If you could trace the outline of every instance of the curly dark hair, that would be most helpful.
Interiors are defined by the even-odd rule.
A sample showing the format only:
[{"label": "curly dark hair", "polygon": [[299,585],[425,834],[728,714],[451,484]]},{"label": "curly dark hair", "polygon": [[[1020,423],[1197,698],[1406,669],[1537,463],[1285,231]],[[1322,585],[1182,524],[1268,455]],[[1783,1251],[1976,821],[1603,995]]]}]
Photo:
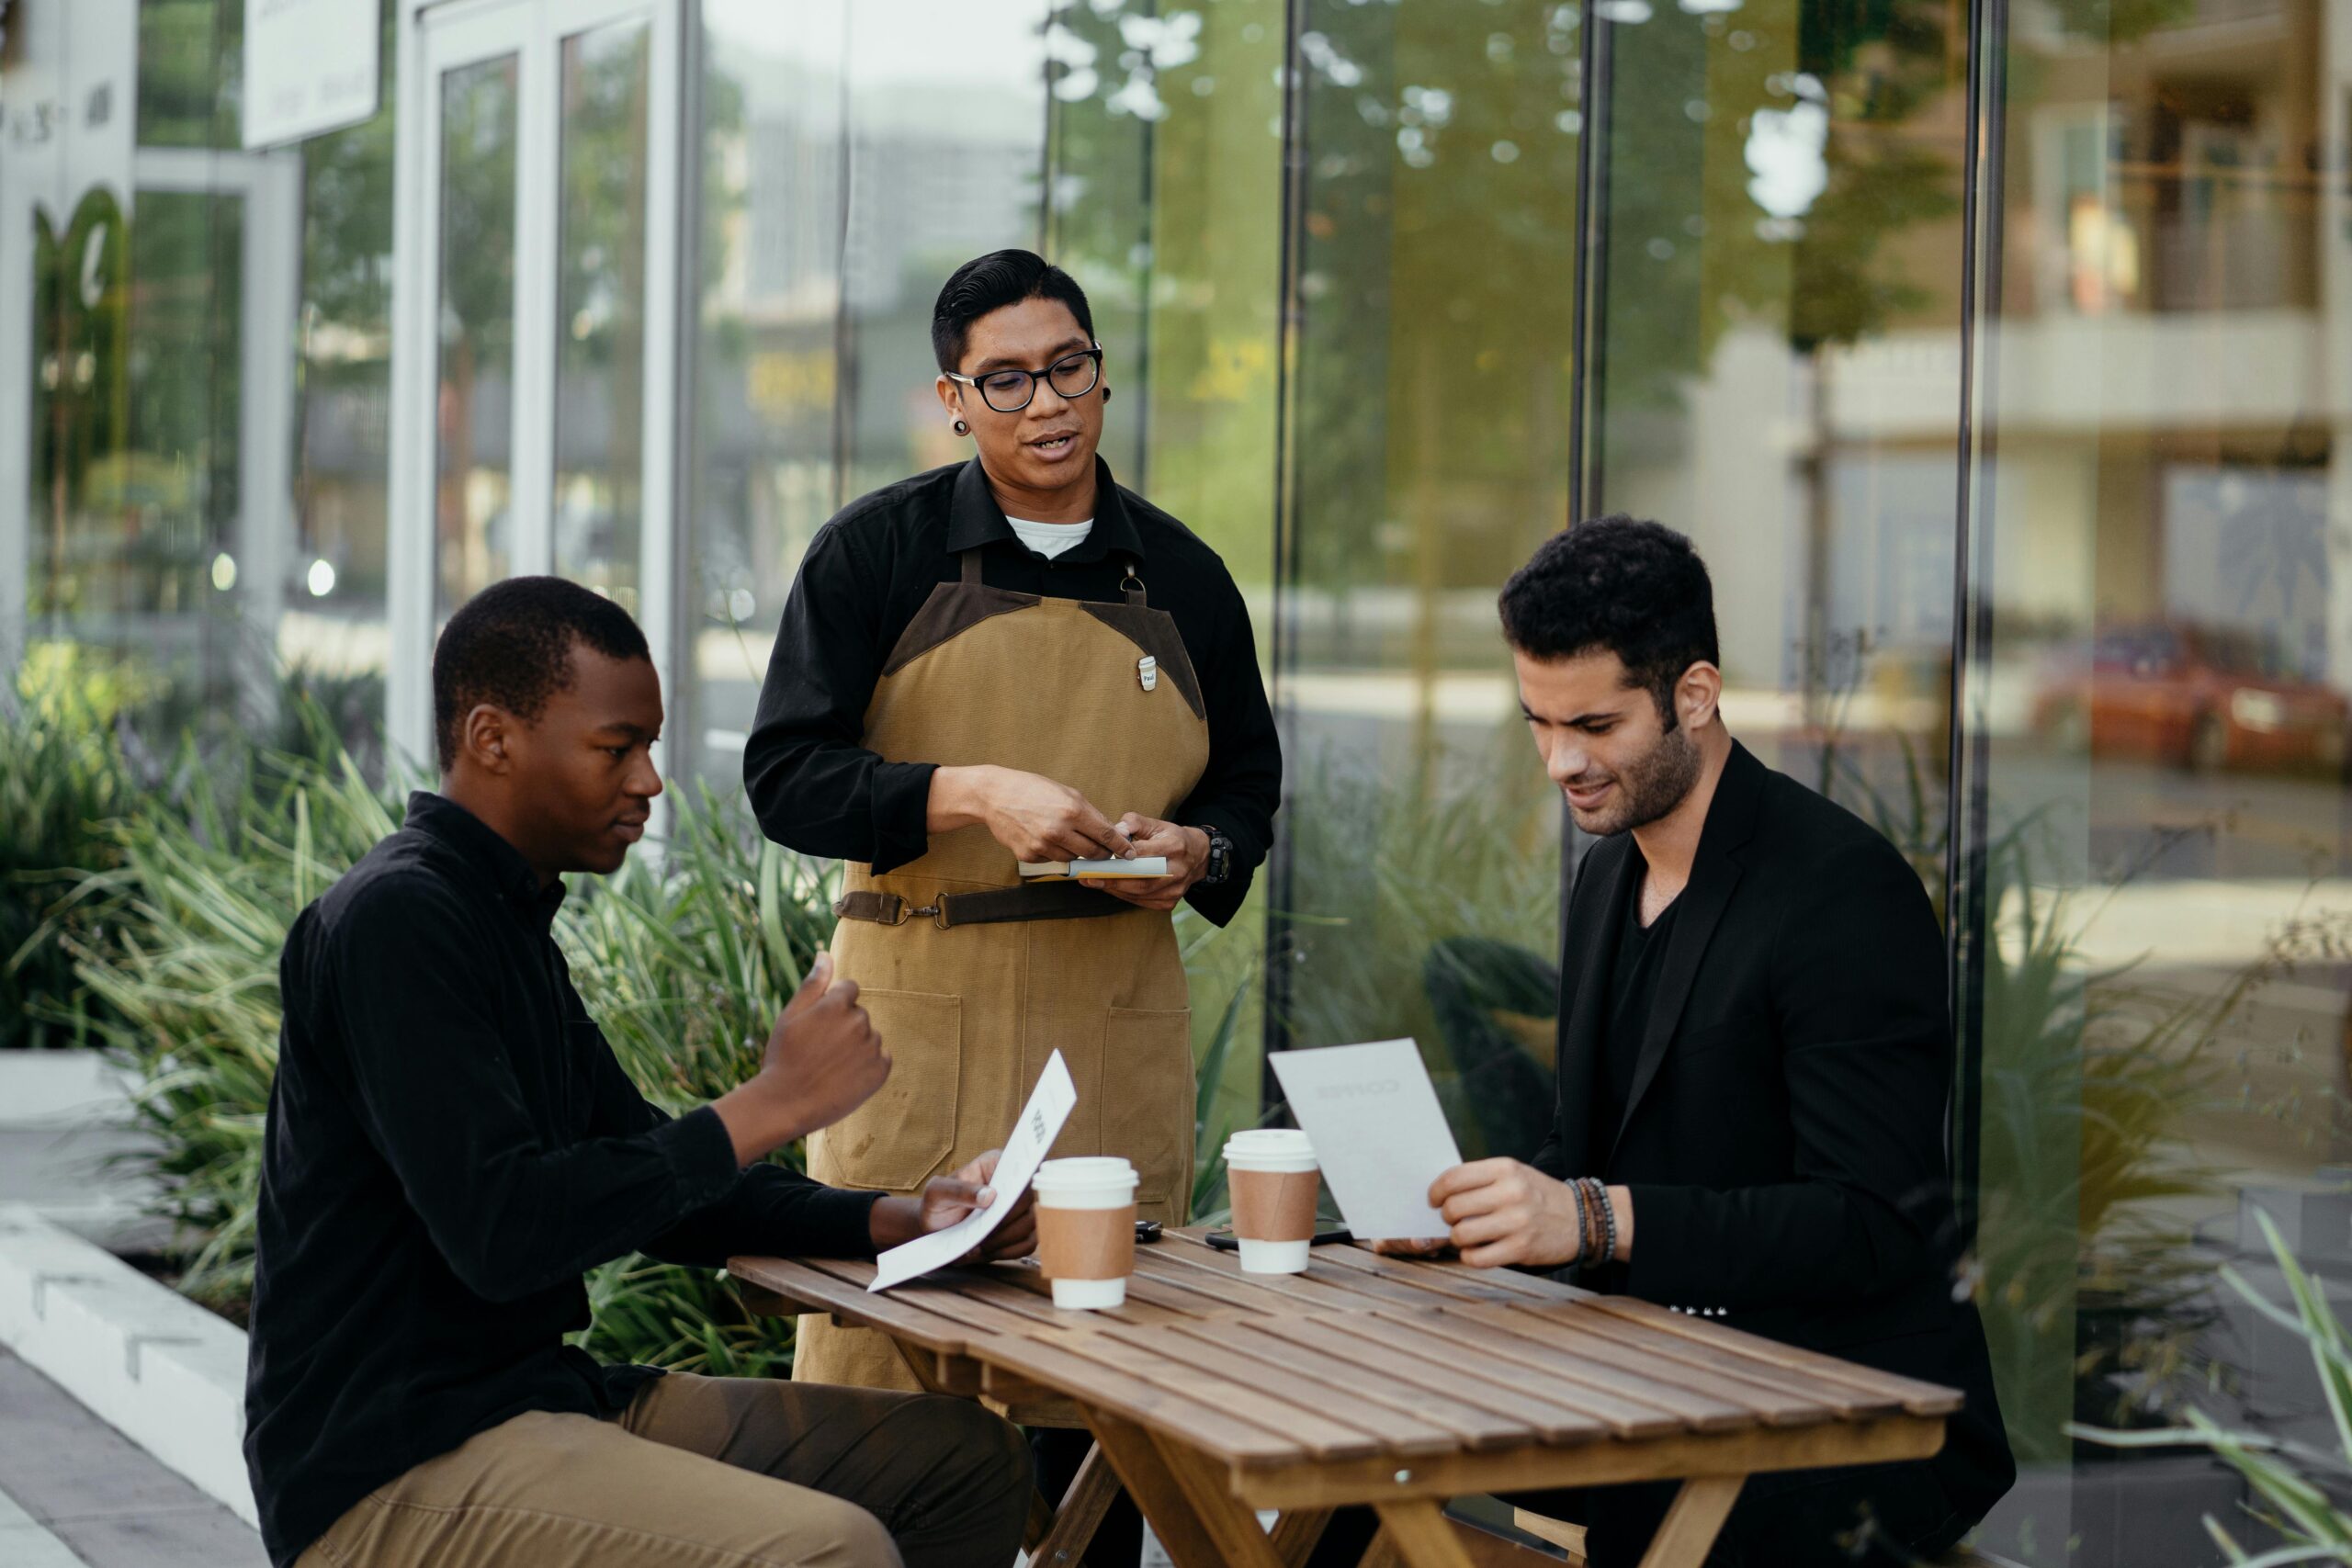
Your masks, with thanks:
[{"label": "curly dark hair", "polygon": [[1586,521],[1549,538],[1504,586],[1498,601],[1505,637],[1512,648],[1535,659],[1554,661],[1598,651],[1612,652],[1624,663],[1630,684],[1648,690],[1670,729],[1674,724],[1673,687],[1694,662],[1721,662],[1708,570],[1686,536],[1656,522],[1614,513]]},{"label": "curly dark hair", "polygon": [[1090,342],[1095,337],[1090,306],[1081,286],[1069,274],[1026,249],[1002,249],[960,265],[947,279],[935,301],[931,328],[932,342],[940,370],[946,373],[959,369],[972,323],[993,311],[1033,299],[1057,300],[1069,308]]},{"label": "curly dark hair", "polygon": [[552,694],[570,687],[571,649],[578,643],[615,660],[650,660],[650,650],[641,629],[624,608],[584,587],[557,576],[526,576],[504,580],[479,592],[453,615],[436,640],[432,670],[438,761],[444,773],[453,767],[459,745],[459,725],[474,706],[488,702],[527,721],[537,720]]}]

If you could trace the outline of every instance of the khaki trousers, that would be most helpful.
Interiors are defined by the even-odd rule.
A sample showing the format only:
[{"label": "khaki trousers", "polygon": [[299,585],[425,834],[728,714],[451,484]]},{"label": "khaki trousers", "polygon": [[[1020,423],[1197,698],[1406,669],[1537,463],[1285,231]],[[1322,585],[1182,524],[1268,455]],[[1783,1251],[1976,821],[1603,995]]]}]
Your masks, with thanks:
[{"label": "khaki trousers", "polygon": [[297,1568],[1012,1568],[1032,1494],[1029,1456],[1018,1430],[968,1400],[751,1379],[709,1379],[674,1372],[650,1382],[616,1418],[528,1412],[411,1470],[356,1505],[300,1558]]}]

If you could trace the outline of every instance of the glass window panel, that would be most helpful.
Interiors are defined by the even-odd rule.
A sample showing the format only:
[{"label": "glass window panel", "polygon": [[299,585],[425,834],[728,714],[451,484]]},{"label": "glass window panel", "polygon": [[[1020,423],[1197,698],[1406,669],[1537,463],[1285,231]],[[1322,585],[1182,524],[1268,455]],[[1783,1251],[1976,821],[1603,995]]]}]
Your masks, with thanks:
[{"label": "glass window panel", "polygon": [[[346,744],[374,766],[379,751],[389,637],[386,614],[393,181],[396,87],[388,78],[379,112],[366,122],[303,143],[302,254],[294,483],[295,531],[278,625],[278,656],[322,704]],[[382,54],[389,72],[399,53],[389,35]]]},{"label": "glass window panel", "polygon": [[701,139],[703,267],[694,367],[696,382],[691,468],[693,658],[687,700],[699,763],[714,780],[735,780],[786,595],[809,538],[841,502],[836,468],[844,202],[847,0],[705,0]]},{"label": "glass window panel", "polygon": [[1599,195],[1592,479],[1602,509],[1655,517],[1693,538],[1716,581],[1728,727],[1752,751],[1870,817],[1908,852],[1940,900],[1958,472],[1962,233],[1959,217],[1966,95],[1962,10],[1951,0],[1859,11],[1832,6],[1616,7],[1611,31],[1606,190]]},{"label": "glass window panel", "polygon": [[237,574],[232,540],[238,500],[238,402],[243,201],[233,195],[142,190],[131,220],[103,189],[86,193],[61,234],[36,216],[39,291],[34,337],[33,463],[33,636],[77,642],[89,660],[120,669],[122,695],[156,735],[204,728],[234,710]]},{"label": "glass window panel", "polygon": [[513,381],[518,61],[509,55],[449,70],[441,82],[440,257],[437,276],[439,356],[436,404],[436,616],[444,619],[479,590],[509,574],[514,533],[509,509]]},{"label": "glass window panel", "polygon": [[[1102,451],[1122,483],[1138,489],[1216,548],[1248,602],[1269,687],[1272,687],[1272,601],[1283,205],[1281,138],[1284,22],[1282,0],[1227,0],[1196,8],[1164,8],[1152,0],[1096,0],[1058,9],[1048,35],[1052,169],[1048,254],[1087,287],[1115,400],[1106,412]],[[1186,931],[1196,1047],[1204,1065],[1232,1010],[1222,1079],[1204,1136],[1261,1119],[1262,960],[1270,875],[1260,875],[1242,914],[1221,931]],[[1224,1202],[1214,1185],[1196,1190],[1196,1212],[1212,1212]]]},{"label": "glass window panel", "polygon": [[1307,1047],[1410,1032],[1421,1042],[1466,1153],[1532,1154],[1552,1101],[1549,1032],[1558,895],[1560,803],[1527,739],[1493,604],[1499,584],[1568,513],[1573,311],[1579,150],[1579,7],[1520,1],[1470,7],[1430,0],[1380,6],[1308,0],[1295,51],[1304,95],[1305,184],[1294,222],[1298,321],[1289,415],[1292,493],[1277,696],[1290,736],[1287,874],[1272,893],[1276,924],[1270,997],[1289,1043]]},{"label": "glass window panel", "polygon": [[553,536],[555,571],[605,592],[632,612],[637,611],[642,494],[648,92],[650,40],[649,24],[638,19],[562,40],[561,231],[559,253]]},{"label": "glass window panel", "polygon": [[2347,928],[2352,926],[2352,829],[2343,767],[2352,679],[2352,430],[2344,394],[2352,236],[2343,225],[2346,1],[2183,4],[2033,10],[1990,43],[2007,84],[1984,281],[1972,581],[1982,605],[1966,672],[1968,1019],[1982,1048],[1979,1257],[2004,1404],[2025,1474],[1987,1530],[1988,1546],[2028,1563],[2189,1564],[2212,1559],[2197,1520],[2211,1514],[2252,1552],[2277,1544],[2233,1472],[2196,1452],[2120,1451],[2068,1437],[2061,1425],[2164,1426],[2192,1405],[2230,1425],[2335,1447],[2307,1348],[2264,1325],[2215,1276],[2229,1262],[2276,1300],[2283,1293],[2255,1214],[2278,1214],[2311,1268],[2333,1276],[2352,1261],[2346,1237]]},{"label": "glass window panel", "polygon": [[1046,161],[1046,21],[1051,8],[1041,0],[976,7],[958,0],[858,0],[849,17],[849,191],[843,245],[843,501],[915,472],[967,457],[972,447],[953,435],[933,389],[937,369],[929,337],[930,313],[939,289],[956,265],[993,249],[1041,245],[1040,178]]}]

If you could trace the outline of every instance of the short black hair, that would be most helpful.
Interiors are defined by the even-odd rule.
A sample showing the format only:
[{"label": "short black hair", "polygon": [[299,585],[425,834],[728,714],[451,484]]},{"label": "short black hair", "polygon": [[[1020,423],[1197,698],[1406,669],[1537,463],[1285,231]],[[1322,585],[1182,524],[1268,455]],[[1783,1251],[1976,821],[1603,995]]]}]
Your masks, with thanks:
[{"label": "short black hair", "polygon": [[934,304],[931,331],[935,357],[943,373],[958,370],[972,323],[992,311],[1033,299],[1057,300],[1069,308],[1090,342],[1095,338],[1090,306],[1082,288],[1071,275],[1026,249],[1004,249],[976,258],[958,267],[943,287]]},{"label": "short black hair", "polygon": [[571,649],[578,643],[615,660],[650,659],[643,631],[622,606],[577,583],[551,575],[506,579],[479,592],[454,615],[437,638],[432,670],[438,761],[444,773],[453,767],[460,744],[459,727],[473,707],[487,702],[527,720],[537,720],[551,694],[570,686]]},{"label": "short black hair", "polygon": [[1504,633],[1510,647],[1537,660],[1558,660],[1603,650],[1616,655],[1625,666],[1630,684],[1648,690],[1671,728],[1674,685],[1694,662],[1721,662],[1707,567],[1686,536],[1657,523],[1615,513],[1587,521],[1551,536],[1507,582],[1498,600]]}]

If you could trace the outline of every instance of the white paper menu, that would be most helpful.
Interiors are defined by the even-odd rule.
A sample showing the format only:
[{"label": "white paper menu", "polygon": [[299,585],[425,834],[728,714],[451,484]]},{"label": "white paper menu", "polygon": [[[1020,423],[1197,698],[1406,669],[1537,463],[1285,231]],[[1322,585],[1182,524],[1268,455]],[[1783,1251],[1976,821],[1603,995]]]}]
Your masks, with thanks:
[{"label": "white paper menu", "polygon": [[1059,1052],[1053,1053],[1001,1153],[991,1186],[995,1194],[993,1201],[950,1227],[921,1236],[880,1254],[870,1292],[884,1291],[957,1261],[986,1239],[1020,1201],[1077,1101],[1074,1082]]},{"label": "white paper menu", "polygon": [[1388,1239],[1444,1239],[1451,1232],[1442,1218],[1427,1201],[1428,1190],[1442,1173],[1463,1162],[1415,1041],[1402,1039],[1373,1043],[1281,1051],[1269,1055],[1292,1112],[1311,1141],[1325,1179],[1353,1236],[1360,1241]]}]

